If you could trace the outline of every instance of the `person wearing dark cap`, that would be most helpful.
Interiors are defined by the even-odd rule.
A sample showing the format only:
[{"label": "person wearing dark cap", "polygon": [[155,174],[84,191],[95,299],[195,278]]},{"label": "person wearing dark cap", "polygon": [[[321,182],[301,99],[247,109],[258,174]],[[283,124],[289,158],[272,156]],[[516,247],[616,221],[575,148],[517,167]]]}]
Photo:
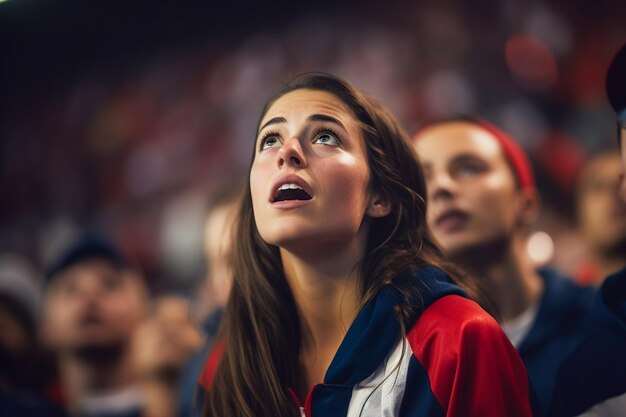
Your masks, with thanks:
[{"label": "person wearing dark cap", "polygon": [[91,235],[81,239],[68,249],[49,270],[44,298],[41,333],[43,342],[56,354],[60,376],[60,380],[68,412],[75,416],[133,417],[141,415],[141,400],[132,358],[132,336],[147,314],[148,304],[147,288],[143,279],[116,247],[103,237]]},{"label": "person wearing dark cap", "polygon": [[539,200],[530,163],[525,153],[513,138],[492,124],[472,117],[455,117],[434,122],[425,126],[414,135],[414,146],[424,166],[428,195],[427,220],[435,236],[448,258],[471,273],[487,292],[499,310],[502,328],[518,351],[528,370],[530,380],[536,390],[543,409],[547,410],[551,401],[554,381],[560,361],[577,344],[584,319],[589,310],[594,293],[593,289],[580,287],[550,268],[538,269],[528,255],[527,244],[529,228],[539,212]]},{"label": "person wearing dark cap", "polygon": [[[555,386],[554,400],[549,416],[558,417],[569,417],[576,416],[593,417],[597,416],[610,417],[626,415],[626,267],[605,279],[596,295],[583,340],[562,364]],[[617,136],[621,153],[622,165],[626,166],[626,44],[618,52],[610,65],[606,80],[606,90],[609,101],[617,116],[618,132]],[[622,174],[620,194],[622,199],[626,199],[626,182]]]}]

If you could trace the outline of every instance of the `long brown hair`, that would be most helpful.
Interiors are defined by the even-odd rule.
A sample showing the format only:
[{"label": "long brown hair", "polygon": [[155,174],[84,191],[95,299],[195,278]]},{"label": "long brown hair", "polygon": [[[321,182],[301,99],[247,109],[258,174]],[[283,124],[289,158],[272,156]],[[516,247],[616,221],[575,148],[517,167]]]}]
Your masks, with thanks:
[{"label": "long brown hair", "polygon": [[[278,248],[263,241],[258,231],[253,213],[249,181],[239,213],[233,258],[234,285],[225,311],[222,333],[227,345],[217,369],[205,402],[205,414],[215,417],[232,416],[251,417],[268,416],[298,416],[299,412],[286,388],[297,386],[298,363],[301,330],[295,301],[285,277]],[[394,285],[406,294],[404,305],[398,307],[399,321],[408,320],[413,312],[414,299],[396,278],[402,274],[426,265],[444,266],[442,255],[426,223],[426,187],[421,166],[406,134],[391,114],[373,99],[364,95],[347,82],[330,75],[315,73],[299,76],[265,104],[260,120],[275,101],[286,93],[301,89],[317,90],[331,93],[347,105],[360,125],[366,149],[371,178],[371,186],[391,203],[391,213],[383,218],[371,219],[365,253],[357,268],[362,305],[373,299],[384,285]],[[456,282],[472,296],[479,297],[474,282],[461,274],[445,268]]]}]

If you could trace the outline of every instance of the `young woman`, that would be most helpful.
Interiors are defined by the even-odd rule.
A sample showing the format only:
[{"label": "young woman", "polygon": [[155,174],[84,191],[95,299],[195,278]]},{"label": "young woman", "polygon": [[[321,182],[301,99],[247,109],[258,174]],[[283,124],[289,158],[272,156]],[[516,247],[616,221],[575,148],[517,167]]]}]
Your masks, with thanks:
[{"label": "young woman", "polygon": [[266,104],[260,119],[247,189],[239,216],[234,259],[234,283],[223,321],[223,342],[213,350],[201,381],[206,389],[205,415],[214,416],[532,416],[528,378],[520,359],[495,320],[468,297],[478,293],[461,274],[446,274],[426,222],[426,190],[421,168],[407,136],[386,110],[341,79],[320,74],[300,76]]},{"label": "young woman", "polygon": [[485,121],[469,117],[455,117],[434,122],[421,129],[414,137],[414,144],[423,164],[429,199],[427,218],[434,235],[449,259],[480,278],[485,290],[497,306],[502,322],[502,327],[524,362],[545,413],[550,407],[556,374],[562,361],[580,340],[585,320],[590,312],[594,295],[593,289],[576,286],[572,280],[551,268],[537,269],[527,253],[527,241],[530,228],[538,213],[539,201],[530,163],[525,153],[513,138],[495,126]]}]

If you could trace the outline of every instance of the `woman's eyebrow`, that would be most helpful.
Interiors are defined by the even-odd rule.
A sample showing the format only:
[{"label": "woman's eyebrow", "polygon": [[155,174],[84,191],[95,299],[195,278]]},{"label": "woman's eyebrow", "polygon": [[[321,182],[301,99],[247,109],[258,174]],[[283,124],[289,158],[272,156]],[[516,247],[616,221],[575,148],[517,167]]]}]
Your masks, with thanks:
[{"label": "woman's eyebrow", "polygon": [[339,126],[344,130],[346,130],[345,126],[342,124],[340,120],[334,117],[328,115],[320,114],[312,114],[306,119],[309,121],[314,121],[329,122],[335,124]]},{"label": "woman's eyebrow", "polygon": [[[346,130],[345,126],[341,122],[340,120],[334,117],[328,115],[322,114],[313,114],[307,117],[307,121],[311,122],[314,121],[329,122],[337,125],[343,129]],[[281,124],[287,122],[286,118],[282,117],[274,117],[268,121],[259,128],[259,132],[271,125],[276,124]]]},{"label": "woman's eyebrow", "polygon": [[454,156],[454,157],[451,162],[457,162],[476,161],[483,161],[483,158],[470,152],[464,152]]},{"label": "woman's eyebrow", "polygon": [[265,128],[270,125],[284,123],[288,122],[287,121],[284,117],[274,117],[268,121],[263,125],[259,128],[259,132]]}]

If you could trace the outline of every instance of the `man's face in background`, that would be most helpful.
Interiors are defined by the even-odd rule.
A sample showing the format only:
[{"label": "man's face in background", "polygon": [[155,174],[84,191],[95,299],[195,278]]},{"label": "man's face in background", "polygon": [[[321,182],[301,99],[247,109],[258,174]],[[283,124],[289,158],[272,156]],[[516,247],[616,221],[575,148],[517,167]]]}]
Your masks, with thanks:
[{"label": "man's face in background", "polygon": [[48,289],[45,299],[42,331],[44,340],[49,347],[60,353],[79,353],[85,351],[122,348],[128,342],[136,327],[144,319],[147,309],[146,291],[140,276],[128,269],[118,269],[105,260],[94,258],[77,263],[60,272]]}]

